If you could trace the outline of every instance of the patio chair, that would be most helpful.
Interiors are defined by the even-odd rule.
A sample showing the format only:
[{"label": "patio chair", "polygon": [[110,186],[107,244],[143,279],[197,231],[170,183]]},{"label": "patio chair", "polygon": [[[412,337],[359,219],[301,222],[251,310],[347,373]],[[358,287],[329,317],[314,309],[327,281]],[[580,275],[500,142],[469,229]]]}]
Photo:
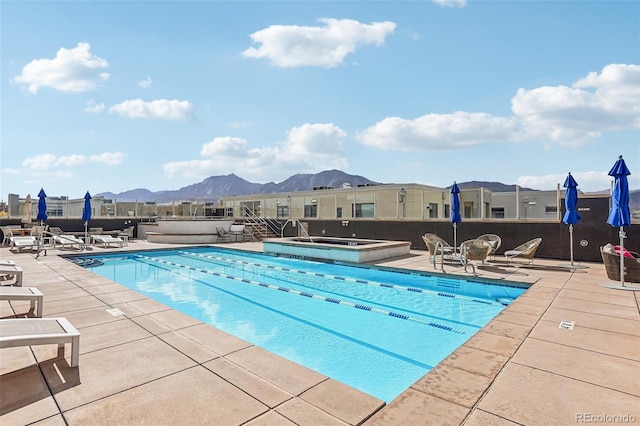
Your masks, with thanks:
[{"label": "patio chair", "polygon": [[423,235],[422,238],[429,252],[431,258],[433,258],[438,254],[442,254],[443,256],[450,257],[452,256],[455,250],[450,244],[440,237],[434,234],[426,233],[428,234]]},{"label": "patio chair", "polygon": [[135,225],[132,225],[123,230],[119,235],[119,236],[123,236],[126,235],[128,239],[133,239],[134,237]]},{"label": "patio chair", "polygon": [[10,244],[13,236],[13,232],[9,226],[3,226],[0,228],[3,234],[3,239],[2,246],[4,246]]},{"label": "patio chair", "polygon": [[[604,246],[600,247],[600,251],[608,278],[614,281],[620,281],[620,254],[610,242]],[[625,269],[624,276],[624,281],[638,283],[640,282],[640,256],[637,252],[627,251],[625,248],[624,259],[624,265]]]},{"label": "patio chair", "polygon": [[221,227],[217,227],[216,229],[217,235],[216,243],[217,242],[230,242],[232,241],[232,237],[230,233],[223,228]]},{"label": "patio chair", "polygon": [[492,251],[493,247],[490,242],[477,238],[477,239],[465,241],[461,245],[461,262],[464,266],[465,273],[467,271],[467,267],[471,265],[475,274],[475,267],[471,261],[481,261],[483,265],[485,261]]},{"label": "patio chair", "polygon": [[104,231],[102,227],[95,227],[93,228],[89,228],[88,233],[90,236],[99,235],[103,235],[104,233]]},{"label": "patio chair", "polygon": [[49,227],[49,233],[55,235],[60,235],[64,234],[64,233],[60,227]]},{"label": "patio chair", "polygon": [[245,226],[245,227],[242,234],[243,240],[243,242],[250,242],[254,241],[253,227]]},{"label": "patio chair", "polygon": [[30,235],[35,237],[40,238],[43,234],[45,232],[48,230],[48,225],[36,225],[32,227],[31,226]]},{"label": "patio chair", "polygon": [[73,235],[63,234],[61,235],[53,235],[54,248],[58,246],[64,247],[68,247],[72,248],[76,245],[79,247],[76,247],[80,250],[84,249],[85,243],[82,239],[78,238]]},{"label": "patio chair", "polygon": [[484,234],[477,237],[477,239],[482,240],[488,241],[492,246],[492,250],[491,251],[490,256],[492,259],[495,255],[497,250],[501,245],[501,237],[495,234]]},{"label": "patio chair", "polygon": [[59,352],[64,353],[64,346],[67,342],[71,344],[71,367],[77,367],[79,359],[79,344],[80,334],[66,318],[40,318],[0,319],[0,348],[53,344],[59,345]]},{"label": "patio chair", "polygon": [[93,235],[93,239],[95,243],[97,243],[102,244],[104,248],[106,248],[112,244],[116,244],[120,247],[124,247],[124,240],[118,237],[114,237],[110,235]]},{"label": "patio chair", "polygon": [[529,264],[533,264],[533,259],[536,252],[538,248],[542,241],[542,238],[535,238],[522,244],[511,250],[505,251],[504,255],[509,263],[516,258],[521,258],[527,260]]}]

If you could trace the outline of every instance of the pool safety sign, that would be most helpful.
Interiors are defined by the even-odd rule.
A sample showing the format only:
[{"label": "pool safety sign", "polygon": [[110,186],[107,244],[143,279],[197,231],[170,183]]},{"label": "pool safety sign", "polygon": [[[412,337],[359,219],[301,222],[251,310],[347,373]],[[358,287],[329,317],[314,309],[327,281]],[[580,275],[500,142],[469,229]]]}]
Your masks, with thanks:
[{"label": "pool safety sign", "polygon": [[562,319],[559,325],[559,328],[570,330],[573,330],[575,323],[575,321],[573,321]]}]

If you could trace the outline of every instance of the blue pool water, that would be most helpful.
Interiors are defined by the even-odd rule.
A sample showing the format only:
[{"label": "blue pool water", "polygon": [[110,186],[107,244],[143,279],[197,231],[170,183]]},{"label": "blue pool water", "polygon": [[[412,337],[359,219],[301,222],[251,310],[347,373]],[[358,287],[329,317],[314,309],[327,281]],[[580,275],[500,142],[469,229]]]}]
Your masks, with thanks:
[{"label": "blue pool water", "polygon": [[472,336],[526,289],[515,285],[500,285],[435,276],[408,271],[394,271],[374,267],[352,266],[278,257],[236,250],[201,247],[175,250],[147,251],[69,258],[99,275],[110,279],[188,315],[281,356],[388,402],[396,397]]}]

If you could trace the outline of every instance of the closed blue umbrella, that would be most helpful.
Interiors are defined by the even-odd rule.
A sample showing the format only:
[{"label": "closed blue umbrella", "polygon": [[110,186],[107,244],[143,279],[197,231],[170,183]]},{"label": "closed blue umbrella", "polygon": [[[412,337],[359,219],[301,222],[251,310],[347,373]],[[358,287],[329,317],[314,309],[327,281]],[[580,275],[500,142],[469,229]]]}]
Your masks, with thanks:
[{"label": "closed blue umbrella", "polygon": [[569,173],[563,185],[566,189],[565,196],[565,213],[563,218],[563,222],[569,225],[570,241],[570,256],[571,264],[573,267],[573,225],[579,221],[581,217],[578,213],[577,205],[578,197],[577,187],[578,185],[573,176]]},{"label": "closed blue umbrella", "polygon": [[87,191],[84,197],[85,203],[84,201],[84,206],[83,210],[82,219],[85,223],[85,242],[87,237],[87,233],[88,221],[91,220],[92,215],[91,206],[91,197],[88,191]]},{"label": "closed blue umbrella", "polygon": [[607,222],[612,226],[620,228],[619,234],[620,240],[620,275],[621,285],[624,286],[624,239],[626,235],[623,228],[625,226],[630,226],[631,219],[629,203],[630,198],[628,184],[627,176],[631,174],[624,161],[621,155],[607,175],[614,177],[614,186],[611,198],[612,204]]},{"label": "closed blue umbrella", "polygon": [[46,212],[47,207],[46,202],[46,196],[47,196],[43,189],[41,188],[40,192],[38,194],[39,199],[38,206],[38,211],[37,220],[41,221],[41,223],[48,218],[48,216]]},{"label": "closed blue umbrella", "polygon": [[459,195],[460,191],[458,187],[455,181],[451,189],[451,203],[450,220],[453,225],[454,231],[454,253],[457,246],[457,223],[461,222],[460,209]]}]

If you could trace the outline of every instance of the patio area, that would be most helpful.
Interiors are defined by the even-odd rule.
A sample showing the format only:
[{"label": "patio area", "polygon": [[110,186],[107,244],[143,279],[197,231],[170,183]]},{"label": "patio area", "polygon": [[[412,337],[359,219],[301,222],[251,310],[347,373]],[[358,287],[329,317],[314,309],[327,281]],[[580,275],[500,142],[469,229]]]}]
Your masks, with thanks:
[{"label": "patio area", "polygon": [[[606,289],[599,284],[608,282],[603,264],[593,263],[574,271],[555,267],[560,261],[536,259],[533,267],[512,267],[498,260],[478,269],[481,277],[532,283],[531,288],[439,365],[388,404],[189,317],[59,257],[73,251],[53,249],[37,258],[27,251],[16,254],[2,246],[0,259],[11,259],[24,270],[24,286],[37,287],[44,295],[44,317],[64,316],[81,332],[79,368],[69,367],[69,344],[62,359],[53,345],[0,349],[0,422],[3,426],[35,424],[42,425],[145,425],[174,424],[259,425],[558,425],[588,423],[640,423],[640,292]],[[438,273],[428,261],[427,251],[411,251],[410,255],[375,264]],[[179,247],[135,240],[123,248],[91,247],[90,253]],[[29,302],[0,302],[1,318],[27,317]],[[262,243],[228,243],[223,246],[262,251]],[[445,264],[445,272],[468,276],[461,267]],[[562,320],[574,321],[573,329],[559,327]]]}]

